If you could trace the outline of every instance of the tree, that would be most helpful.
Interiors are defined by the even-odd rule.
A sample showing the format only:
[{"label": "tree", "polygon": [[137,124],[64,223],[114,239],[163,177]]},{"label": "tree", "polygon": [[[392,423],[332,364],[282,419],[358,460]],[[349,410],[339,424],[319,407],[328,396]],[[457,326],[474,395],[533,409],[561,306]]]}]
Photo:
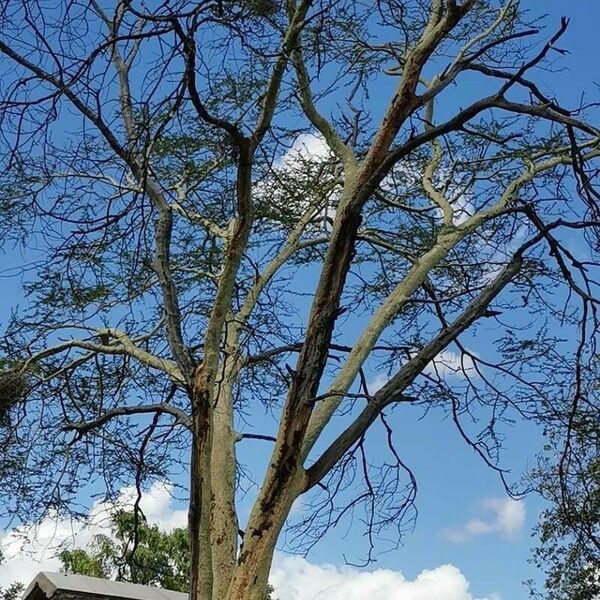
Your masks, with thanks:
[{"label": "tree", "polygon": [[25,587],[20,583],[14,583],[5,588],[0,588],[0,598],[3,600],[19,600],[21,597]]},{"label": "tree", "polygon": [[85,575],[160,587],[171,590],[184,592],[188,590],[189,552],[189,543],[187,530],[176,528],[169,532],[161,531],[157,525],[150,525],[136,513],[121,511],[114,514],[111,520],[111,535],[100,534],[95,537],[91,548],[87,549],[78,548],[61,552],[60,559],[65,572]]},{"label": "tree", "polygon": [[[23,584],[19,582],[13,582],[7,587],[0,587],[0,600],[19,600],[21,597],[24,590]],[[4,557],[0,551],[0,565],[4,561]]]},{"label": "tree", "polygon": [[[540,33],[538,20],[511,0],[456,0],[364,2],[344,0],[163,2],[152,8],[137,2],[60,2],[4,0],[2,7],[0,114],[3,145],[2,239],[28,248],[22,280],[27,299],[8,322],[2,348],[7,360],[3,381],[18,381],[18,393],[3,395],[5,464],[1,477],[6,513],[29,519],[48,510],[72,510],[101,483],[109,496],[133,480],[139,492],[151,480],[171,478],[189,498],[191,599],[262,600],[275,547],[293,504],[301,495],[312,508],[295,528],[301,549],[306,550],[330,528],[360,511],[370,559],[377,540],[403,531],[415,500],[415,479],[393,445],[396,417],[412,407],[445,410],[467,443],[509,485],[499,459],[504,424],[516,418],[544,422],[561,405],[578,402],[596,334],[597,193],[594,188],[600,137],[588,116],[593,104],[566,109],[533,78],[565,52],[558,45],[569,23],[565,18],[554,33]],[[236,506],[247,476],[259,482],[247,523],[239,523]],[[273,444],[263,471],[244,468],[250,440]],[[490,341],[480,352],[469,349],[467,337],[476,330]],[[373,450],[379,428],[388,444],[388,456]],[[368,383],[373,372],[387,379],[377,391]],[[445,377],[451,368],[462,372],[462,378]],[[274,432],[263,415],[276,415]],[[181,484],[181,472],[189,472],[189,485]],[[450,351],[460,360],[443,364]]]},{"label": "tree", "polygon": [[186,592],[189,588],[189,538],[187,530],[178,527],[169,532],[163,531],[156,525],[150,525],[135,512],[120,511],[115,513],[111,520],[112,530],[110,535],[100,534],[96,536],[91,547],[87,549],[78,548],[64,551],[59,555],[64,572],[129,582],[137,584],[155,586],[175,591]]},{"label": "tree", "polygon": [[[544,591],[540,592],[531,582],[532,596],[551,600],[585,600],[600,597],[600,441],[597,412],[588,405],[573,415],[567,443],[561,439],[565,433],[555,429],[548,432],[549,443],[546,448],[547,455],[542,458],[538,467],[530,476],[538,492],[549,502],[549,507],[542,512],[538,526],[539,546],[534,549],[532,562],[545,573]],[[590,399],[593,408],[597,401],[597,391]],[[557,453],[556,448],[563,449]]]}]

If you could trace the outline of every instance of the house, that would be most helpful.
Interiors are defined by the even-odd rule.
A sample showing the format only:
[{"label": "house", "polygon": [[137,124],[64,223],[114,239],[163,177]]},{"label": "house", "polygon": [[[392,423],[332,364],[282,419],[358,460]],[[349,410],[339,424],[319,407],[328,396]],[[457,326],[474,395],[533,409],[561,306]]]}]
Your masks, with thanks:
[{"label": "house", "polygon": [[50,572],[41,572],[35,578],[24,593],[23,600],[175,600],[188,600],[188,594],[166,590],[159,588],[108,580],[80,575],[68,575]]}]

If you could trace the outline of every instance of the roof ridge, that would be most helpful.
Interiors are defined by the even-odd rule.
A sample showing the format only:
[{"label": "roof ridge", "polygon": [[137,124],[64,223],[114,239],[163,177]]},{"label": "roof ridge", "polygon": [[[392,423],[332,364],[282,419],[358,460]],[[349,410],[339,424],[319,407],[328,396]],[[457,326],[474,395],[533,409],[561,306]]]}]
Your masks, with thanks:
[{"label": "roof ridge", "polygon": [[49,571],[42,571],[33,580],[25,592],[23,599],[27,600],[37,586],[48,598],[52,598],[55,593],[61,590],[126,600],[184,600],[188,599],[188,594],[151,586],[111,580],[83,575],[58,573]]}]

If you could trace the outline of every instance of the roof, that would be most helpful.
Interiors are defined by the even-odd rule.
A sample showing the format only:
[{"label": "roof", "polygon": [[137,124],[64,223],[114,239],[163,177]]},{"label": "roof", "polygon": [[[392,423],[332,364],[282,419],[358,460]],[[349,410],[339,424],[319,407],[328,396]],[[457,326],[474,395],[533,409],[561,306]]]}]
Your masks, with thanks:
[{"label": "roof", "polygon": [[28,587],[23,597],[26,600],[31,597],[35,597],[34,593],[36,589],[42,591],[47,598],[51,598],[58,590],[128,600],[188,600],[188,594],[158,588],[79,575],[68,575],[51,572],[40,572]]}]

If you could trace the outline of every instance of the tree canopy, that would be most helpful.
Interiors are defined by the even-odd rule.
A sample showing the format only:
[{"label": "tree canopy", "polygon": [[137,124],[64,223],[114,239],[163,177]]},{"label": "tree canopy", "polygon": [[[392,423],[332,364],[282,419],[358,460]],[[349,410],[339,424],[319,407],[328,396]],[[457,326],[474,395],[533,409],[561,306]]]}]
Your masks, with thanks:
[{"label": "tree canopy", "polygon": [[176,528],[171,531],[163,531],[156,525],[149,524],[138,513],[119,511],[112,516],[110,531],[106,534],[97,534],[91,548],[77,548],[61,552],[60,557],[63,569],[67,573],[73,573],[163,588],[176,591],[186,592],[189,587],[189,544],[188,535],[185,529]]},{"label": "tree canopy", "polygon": [[[386,539],[396,543],[414,514],[416,478],[396,448],[394,431],[407,410],[444,412],[467,444],[514,494],[500,455],[506,427],[516,420],[561,428],[568,472],[574,455],[572,416],[592,406],[587,390],[596,376],[599,197],[595,187],[600,149],[593,102],[566,107],[552,94],[550,65],[567,59],[560,45],[569,20],[547,26],[515,0],[388,0],[381,2],[346,0],[174,0],[151,5],[131,0],[4,0],[0,12],[0,236],[24,295],[7,320],[0,347],[1,516],[28,521],[54,511],[79,513],[92,495],[115,496],[123,485],[134,483],[139,493],[152,481],[170,479],[189,500],[190,596],[193,600],[263,600],[275,546],[286,523],[294,528],[295,550],[307,551],[333,527],[348,521],[363,529],[367,562]],[[251,444],[270,444],[269,456],[259,468],[249,458]],[[299,522],[288,521],[292,505],[301,496],[309,508]],[[242,523],[237,508],[244,493],[253,506]]]}]

